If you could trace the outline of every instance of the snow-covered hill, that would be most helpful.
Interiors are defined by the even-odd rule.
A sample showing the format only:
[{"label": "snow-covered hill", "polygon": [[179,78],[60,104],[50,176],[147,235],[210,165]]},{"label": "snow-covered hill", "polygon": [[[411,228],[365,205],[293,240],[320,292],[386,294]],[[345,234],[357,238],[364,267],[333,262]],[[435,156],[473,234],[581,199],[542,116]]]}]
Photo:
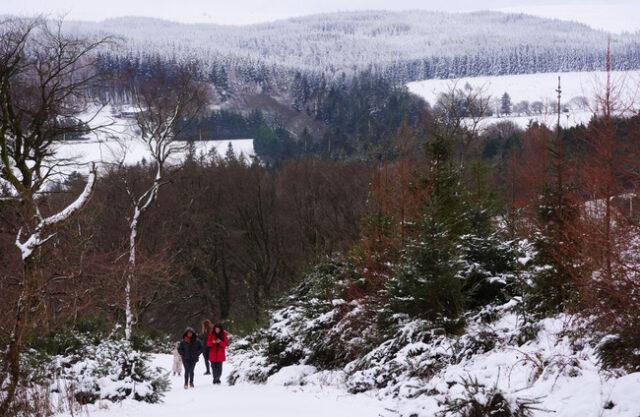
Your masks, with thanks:
[{"label": "snow-covered hill", "polygon": [[[523,127],[531,121],[552,125],[557,124],[557,113],[556,106],[557,100],[558,76],[561,82],[563,110],[562,123],[565,128],[588,122],[598,109],[598,97],[602,97],[606,82],[606,71],[587,72],[547,73],[500,76],[472,77],[455,79],[437,79],[412,82],[407,85],[410,91],[434,105],[437,101],[440,94],[450,92],[453,88],[459,89],[469,86],[483,95],[491,99],[493,112],[499,113],[501,97],[506,93],[510,96],[513,106],[512,115],[502,117],[494,116],[487,119],[483,124],[503,120],[510,120]],[[640,109],[640,74],[636,71],[617,71],[612,73],[612,82],[616,105],[618,109],[628,115]]]},{"label": "snow-covered hill", "polygon": [[[226,60],[237,65],[259,62],[271,66],[329,72],[335,74],[376,66],[394,76],[412,80],[466,74],[496,74],[538,72],[546,70],[587,70],[603,67],[602,55],[607,43],[608,34],[579,23],[540,18],[521,14],[506,14],[497,12],[451,13],[419,11],[394,12],[371,11],[325,14],[246,26],[227,26],[207,24],[184,24],[155,19],[132,17],[105,20],[101,22],[69,22],[70,28],[84,32],[116,34],[126,39],[126,51],[135,54],[159,54],[165,56],[198,56],[205,61]],[[638,45],[640,34],[613,35],[614,54],[625,58],[617,63],[623,67],[637,68],[640,63]]]}]

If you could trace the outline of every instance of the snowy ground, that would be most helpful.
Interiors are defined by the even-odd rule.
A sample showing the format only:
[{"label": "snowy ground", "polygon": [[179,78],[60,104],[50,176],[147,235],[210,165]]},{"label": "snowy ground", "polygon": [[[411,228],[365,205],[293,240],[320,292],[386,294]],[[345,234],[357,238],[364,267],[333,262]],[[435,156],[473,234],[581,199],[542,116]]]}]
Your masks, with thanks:
[{"label": "snowy ground", "polygon": [[[100,417],[174,417],[185,415],[192,417],[224,416],[245,417],[370,417],[384,417],[396,415],[387,409],[388,404],[367,395],[352,395],[336,389],[317,387],[286,387],[275,383],[266,385],[240,384],[229,386],[225,382],[219,386],[213,386],[209,376],[203,376],[204,365],[201,360],[196,368],[194,389],[184,390],[181,376],[171,377],[172,386],[161,404],[150,404],[129,400],[119,404],[103,402],[90,406],[84,410],[84,415]],[[171,355],[156,355],[154,365],[169,370],[173,359]],[[227,363],[224,370],[223,380],[232,368],[233,363]],[[56,417],[72,417],[72,414],[61,414]]]},{"label": "snowy ground", "polygon": [[[581,328],[589,325],[582,319],[567,314],[535,322],[535,336],[528,330],[518,310],[519,301],[513,300],[507,304],[490,308],[469,321],[464,335],[460,337],[422,333],[420,320],[407,322],[394,339],[384,342],[364,356],[346,365],[344,370],[322,371],[303,363],[283,368],[267,379],[267,386],[282,383],[310,388],[331,386],[344,391],[365,392],[391,404],[385,408],[394,411],[397,417],[455,417],[472,414],[454,413],[449,407],[474,401],[487,405],[496,392],[503,396],[512,410],[523,404],[529,404],[531,417],[640,417],[640,372],[629,374],[621,370],[602,370],[596,347],[603,340],[591,334],[579,336]],[[287,352],[303,352],[306,339],[290,336],[300,334],[300,328],[326,328],[329,322],[338,329],[343,323],[331,321],[336,309],[309,319],[307,310],[291,306],[275,312],[269,331],[284,336],[289,343]],[[259,372],[276,369],[266,358],[250,349],[233,353],[238,364],[236,376],[240,382],[262,377]],[[273,340],[271,333],[266,337]]]},{"label": "snowy ground", "polygon": [[[568,73],[552,73],[475,77],[456,79],[437,79],[412,82],[407,85],[410,91],[432,104],[436,102],[439,95],[454,88],[463,88],[468,84],[475,90],[492,99],[494,108],[499,107],[499,99],[505,92],[509,94],[514,105],[523,101],[543,103],[543,110],[541,114],[514,114],[508,117],[490,117],[484,123],[510,120],[522,127],[526,127],[530,120],[549,125],[557,123],[555,105],[557,98],[558,75],[561,77],[563,107],[568,110],[562,117],[563,127],[569,127],[588,122],[596,110],[595,97],[602,94],[606,81],[606,72],[570,72]],[[612,82],[618,108],[626,110],[636,110],[640,108],[640,73],[633,71],[621,71],[612,73]]]},{"label": "snowy ground", "polygon": [[[214,386],[209,376],[203,376],[204,366],[201,360],[196,368],[195,389],[184,390],[181,376],[171,376],[171,387],[160,404],[151,404],[129,400],[119,403],[102,401],[84,408],[82,412],[59,414],[53,417],[75,417],[80,415],[100,417],[155,417],[231,415],[238,417],[416,417],[455,416],[445,411],[443,405],[471,398],[460,382],[476,380],[483,388],[472,396],[484,404],[493,386],[501,392],[513,407],[521,401],[533,401],[532,417],[640,417],[640,374],[601,370],[592,347],[572,343],[565,333],[576,325],[568,315],[541,321],[538,338],[522,345],[507,343],[517,332],[519,319],[515,314],[507,314],[492,324],[472,323],[468,329],[469,336],[492,339],[497,335],[503,341],[487,352],[472,354],[458,363],[450,363],[428,380],[422,379],[412,372],[408,374],[402,369],[426,365],[421,358],[431,357],[448,364],[447,356],[455,349],[453,345],[432,345],[419,342],[406,344],[392,359],[380,355],[381,361],[376,367],[352,374],[354,378],[383,377],[395,373],[399,380],[385,387],[358,394],[349,394],[345,385],[349,377],[342,371],[318,371],[310,365],[295,365],[283,368],[262,384],[239,382],[230,387],[226,377],[237,367],[247,370],[252,361],[243,361],[242,355],[231,351],[232,357],[225,365],[222,385]],[[169,372],[173,359],[172,355],[154,355],[153,364]]]}]

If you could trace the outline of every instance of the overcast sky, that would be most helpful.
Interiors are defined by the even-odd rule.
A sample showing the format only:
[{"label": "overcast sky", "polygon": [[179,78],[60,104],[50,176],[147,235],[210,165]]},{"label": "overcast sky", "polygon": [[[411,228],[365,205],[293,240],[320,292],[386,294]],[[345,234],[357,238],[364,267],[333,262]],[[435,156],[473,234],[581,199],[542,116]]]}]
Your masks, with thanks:
[{"label": "overcast sky", "polygon": [[0,14],[25,14],[42,13],[58,15],[65,14],[71,19],[94,20],[130,15],[155,17],[184,22],[204,22],[228,24],[246,24],[317,13],[350,10],[382,9],[391,10],[424,9],[430,10],[467,11],[484,9],[523,12],[549,17],[577,20],[597,28],[619,32],[623,30],[633,31],[640,30],[640,0],[445,0],[241,0],[0,0]]}]

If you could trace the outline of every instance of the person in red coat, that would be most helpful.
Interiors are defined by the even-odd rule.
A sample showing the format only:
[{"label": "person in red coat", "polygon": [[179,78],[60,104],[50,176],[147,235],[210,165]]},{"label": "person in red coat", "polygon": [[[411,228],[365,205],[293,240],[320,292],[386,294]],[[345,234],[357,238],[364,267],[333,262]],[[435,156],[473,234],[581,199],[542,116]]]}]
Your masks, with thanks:
[{"label": "person in red coat", "polygon": [[213,376],[213,384],[221,384],[220,378],[222,374],[222,366],[226,359],[226,348],[228,345],[228,338],[227,333],[220,324],[215,324],[213,330],[208,337],[207,344],[210,348],[209,356],[209,360],[211,363],[211,369]]}]

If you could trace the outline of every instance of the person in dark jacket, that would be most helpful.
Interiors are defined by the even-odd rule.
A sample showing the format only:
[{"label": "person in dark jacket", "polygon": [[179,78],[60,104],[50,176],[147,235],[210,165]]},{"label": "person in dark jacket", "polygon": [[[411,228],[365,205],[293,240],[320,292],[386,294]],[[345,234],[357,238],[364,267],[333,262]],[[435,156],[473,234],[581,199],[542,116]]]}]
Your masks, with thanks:
[{"label": "person in dark jacket", "polygon": [[209,355],[209,359],[211,363],[214,384],[219,384],[221,383],[220,379],[222,374],[222,367],[223,363],[226,359],[226,348],[228,345],[228,336],[220,324],[216,324],[208,337],[207,344],[211,349]]},{"label": "person in dark jacket", "polygon": [[200,336],[200,340],[202,341],[203,345],[203,351],[202,356],[203,354],[206,370],[205,375],[211,375],[210,368],[209,356],[211,348],[207,344],[209,335],[213,329],[213,323],[209,320],[205,320],[201,323],[202,329],[201,327],[202,332]]},{"label": "person in dark jacket", "polygon": [[182,360],[185,371],[184,379],[185,383],[184,388],[194,387],[194,370],[196,365],[203,350],[203,346],[201,342],[197,337],[197,335],[194,329],[190,327],[188,327],[183,334],[183,338],[179,345],[178,350]]}]

